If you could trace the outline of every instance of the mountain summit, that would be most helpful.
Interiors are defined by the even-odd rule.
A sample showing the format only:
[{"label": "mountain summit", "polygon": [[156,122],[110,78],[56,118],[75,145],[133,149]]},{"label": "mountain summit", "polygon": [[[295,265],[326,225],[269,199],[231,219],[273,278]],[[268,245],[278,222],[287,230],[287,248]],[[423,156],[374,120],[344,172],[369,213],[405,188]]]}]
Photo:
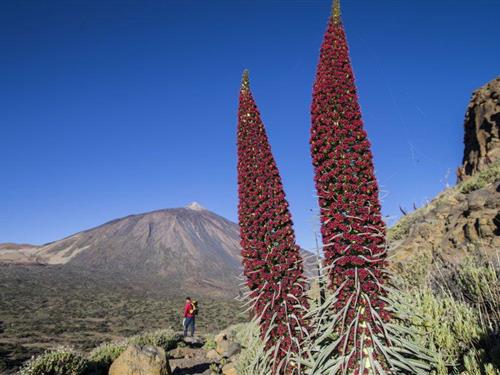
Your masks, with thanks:
[{"label": "mountain summit", "polygon": [[191,209],[197,211],[207,210],[197,202],[192,202],[192,203],[186,206],[186,208]]}]

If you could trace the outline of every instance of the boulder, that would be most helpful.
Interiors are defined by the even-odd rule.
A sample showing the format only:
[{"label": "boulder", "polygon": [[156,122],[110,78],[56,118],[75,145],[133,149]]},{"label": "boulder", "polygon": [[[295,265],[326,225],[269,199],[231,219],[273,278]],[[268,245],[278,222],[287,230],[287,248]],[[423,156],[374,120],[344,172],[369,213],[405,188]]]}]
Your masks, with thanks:
[{"label": "boulder", "polygon": [[217,345],[216,350],[218,354],[222,355],[229,350],[229,348],[232,343],[231,341],[227,340],[222,340],[218,342],[217,341]]},{"label": "boulder", "polygon": [[164,350],[162,348],[150,346],[146,346],[130,345],[112,364],[109,371],[109,375],[171,375],[171,369]]},{"label": "boulder", "polygon": [[230,341],[226,351],[223,352],[222,355],[225,358],[230,358],[240,353],[241,351],[241,346],[239,343]]},{"label": "boulder", "polygon": [[485,169],[491,164],[500,159],[500,76],[474,92],[466,113],[464,127],[465,132],[464,139],[464,148],[463,165],[458,171],[458,179],[461,181],[474,174]]},{"label": "boulder", "polygon": [[184,342],[190,346],[199,347],[203,346],[205,343],[205,339],[202,337],[194,336],[196,337],[190,337],[188,336],[183,339]]},{"label": "boulder", "polygon": [[227,340],[231,339],[230,338],[227,332],[223,331],[215,336],[214,339],[215,343],[218,344],[223,341]]},{"label": "boulder", "polygon": [[234,335],[230,331],[226,330],[215,336],[214,340],[217,345],[216,348],[216,352],[220,355],[225,358],[229,358],[241,352],[241,345],[235,341]]}]

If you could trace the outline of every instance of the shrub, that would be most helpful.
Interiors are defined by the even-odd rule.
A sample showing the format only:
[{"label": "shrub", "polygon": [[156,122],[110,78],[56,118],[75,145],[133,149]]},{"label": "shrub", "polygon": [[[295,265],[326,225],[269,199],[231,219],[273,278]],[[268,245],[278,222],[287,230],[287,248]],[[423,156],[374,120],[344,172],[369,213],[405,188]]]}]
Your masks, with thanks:
[{"label": "shrub", "polygon": [[89,356],[89,359],[99,372],[100,371],[106,373],[109,368],[115,359],[117,359],[125,350],[128,344],[124,341],[120,342],[104,343],[92,350]]},{"label": "shrub", "polygon": [[19,375],[84,375],[89,368],[89,364],[87,360],[71,349],[66,347],[59,347],[59,348],[46,352],[41,355],[34,357],[23,366],[19,372]]},{"label": "shrub", "polygon": [[217,345],[214,338],[214,335],[207,335],[206,338],[205,345],[204,343],[203,349],[208,350],[216,349]]},{"label": "shrub", "polygon": [[408,310],[412,312],[409,326],[418,332],[418,343],[432,353],[434,365],[433,374],[443,375],[460,371],[465,375],[500,374],[500,338],[499,333],[500,315],[500,285],[497,267],[479,256],[475,258],[468,258],[459,266],[447,265],[437,262],[427,271],[435,276],[421,283],[411,282],[415,279],[405,274],[408,278],[400,284],[406,287],[403,297]]},{"label": "shrub", "polygon": [[471,305],[479,312],[482,325],[494,333],[500,333],[500,273],[491,262],[481,263],[470,258],[459,267],[456,273],[456,279],[460,287],[461,297]]},{"label": "shrub", "polygon": [[239,356],[236,366],[237,373],[241,375],[267,374],[271,371],[268,367],[268,361],[262,360],[267,357],[264,345],[260,337],[260,330],[258,325],[255,321],[251,323],[245,324],[239,326],[236,336],[237,340],[242,346],[242,350]]},{"label": "shrub", "polygon": [[407,297],[407,302],[413,314],[412,325],[420,334],[421,344],[435,354],[435,359],[442,371],[448,365],[457,363],[459,358],[463,355],[467,348],[469,348],[479,339],[481,330],[478,323],[477,316],[473,309],[468,306],[464,303],[459,302],[448,296],[435,296],[430,289],[426,289],[419,291],[409,291]]},{"label": "shrub", "polygon": [[493,182],[494,182],[500,179],[500,162],[497,162],[493,164],[488,168],[468,178],[459,185],[459,191],[465,194],[482,188]]},{"label": "shrub", "polygon": [[126,343],[129,345],[135,344],[136,345],[143,346],[147,345],[160,347],[167,351],[168,351],[176,347],[178,342],[182,339],[182,335],[175,332],[171,329],[162,329],[154,331],[148,332],[143,334],[134,336],[128,339]]}]

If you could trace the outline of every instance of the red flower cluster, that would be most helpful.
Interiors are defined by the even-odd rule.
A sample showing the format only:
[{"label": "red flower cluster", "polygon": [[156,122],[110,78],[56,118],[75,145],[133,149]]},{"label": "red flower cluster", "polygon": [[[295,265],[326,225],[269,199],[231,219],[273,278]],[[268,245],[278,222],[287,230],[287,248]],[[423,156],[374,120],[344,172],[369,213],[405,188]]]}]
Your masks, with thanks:
[{"label": "red flower cluster", "polygon": [[307,329],[303,316],[308,305],[305,290],[305,282],[303,272],[303,263],[300,253],[300,249],[296,244],[291,218],[278,169],[274,160],[263,123],[249,87],[248,73],[244,72],[239,100],[238,143],[239,220],[244,271],[252,298],[255,302],[254,309],[256,315],[260,318],[261,336],[270,338],[266,343],[267,349],[277,349],[277,359],[274,364],[275,370],[281,360],[291,352],[296,352],[304,338],[304,329]]},{"label": "red flower cluster", "polygon": [[[379,332],[384,322],[391,318],[381,298],[387,294],[380,288],[386,281],[385,225],[382,219],[370,144],[363,126],[345,32],[340,17],[337,1],[321,48],[313,94],[312,109],[311,150],[315,172],[315,181],[319,199],[322,237],[326,264],[329,268],[330,287],[339,292],[336,309],[347,307],[347,321],[338,328],[347,341],[347,345],[339,345],[346,354],[355,352],[355,358],[359,358],[359,338],[364,334],[370,337],[369,328],[374,335]],[[360,321],[351,325],[356,318]],[[365,341],[365,346],[371,341]]]}]

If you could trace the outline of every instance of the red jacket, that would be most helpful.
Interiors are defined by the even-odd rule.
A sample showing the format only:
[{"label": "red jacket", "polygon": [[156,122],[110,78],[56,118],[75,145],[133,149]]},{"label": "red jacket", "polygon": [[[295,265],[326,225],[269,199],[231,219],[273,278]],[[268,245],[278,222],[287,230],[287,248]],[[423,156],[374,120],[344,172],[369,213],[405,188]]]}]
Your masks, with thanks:
[{"label": "red jacket", "polygon": [[189,302],[187,303],[186,304],[184,310],[184,317],[186,318],[190,318],[194,317],[193,311],[193,307],[191,303]]}]

